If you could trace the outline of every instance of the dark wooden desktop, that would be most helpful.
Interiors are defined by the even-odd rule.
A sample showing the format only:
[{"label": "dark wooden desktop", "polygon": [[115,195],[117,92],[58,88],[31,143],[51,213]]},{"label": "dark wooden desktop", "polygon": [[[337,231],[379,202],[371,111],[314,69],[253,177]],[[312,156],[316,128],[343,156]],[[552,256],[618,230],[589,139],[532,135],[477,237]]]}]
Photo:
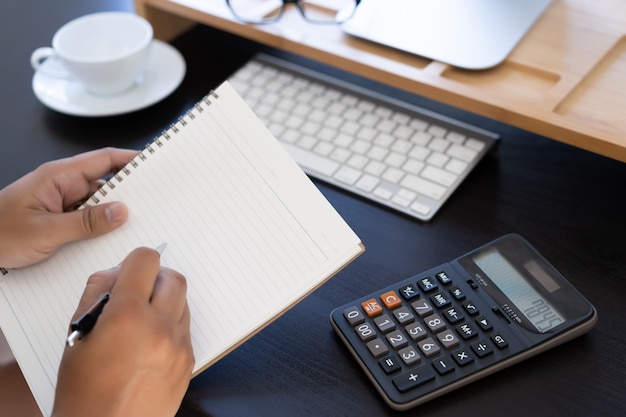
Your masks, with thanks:
[{"label": "dark wooden desktop", "polygon": [[[622,416],[626,414],[626,320],[626,206],[626,164],[426,100],[412,98],[418,104],[500,133],[502,137],[498,150],[484,159],[431,223],[421,223],[319,183],[325,195],[361,237],[367,249],[363,255],[276,322],[193,380],[178,416],[291,416],[453,416],[457,415],[510,416]],[[332,308],[451,259],[510,231],[523,235],[597,307],[600,321],[587,335],[412,410],[397,414],[387,407],[332,330],[328,317]],[[32,91],[29,55],[36,47],[48,45],[55,30],[65,22],[80,15],[101,10],[131,10],[132,0],[60,0],[33,5],[21,0],[7,0],[0,7],[0,75],[0,187],[10,183],[43,162],[104,146],[141,148],[262,47],[250,42],[203,26],[194,29],[171,42],[184,54],[189,69],[181,87],[165,100],[145,110],[117,117],[81,118],[57,113],[39,104]]]}]

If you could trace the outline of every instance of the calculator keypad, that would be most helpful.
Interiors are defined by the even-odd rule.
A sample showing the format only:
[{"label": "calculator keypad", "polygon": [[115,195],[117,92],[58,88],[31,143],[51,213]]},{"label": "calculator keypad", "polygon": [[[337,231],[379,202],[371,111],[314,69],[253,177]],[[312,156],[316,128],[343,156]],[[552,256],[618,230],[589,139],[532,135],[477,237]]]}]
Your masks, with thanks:
[{"label": "calculator keypad", "polygon": [[508,341],[509,335],[506,330],[497,328],[492,308],[479,299],[476,286],[462,278],[456,277],[453,271],[442,269],[403,281],[395,287],[381,290],[336,311],[336,327],[343,332],[353,332],[357,337],[346,338],[365,365],[390,397],[407,401],[433,391],[457,380],[463,378],[512,354]]}]

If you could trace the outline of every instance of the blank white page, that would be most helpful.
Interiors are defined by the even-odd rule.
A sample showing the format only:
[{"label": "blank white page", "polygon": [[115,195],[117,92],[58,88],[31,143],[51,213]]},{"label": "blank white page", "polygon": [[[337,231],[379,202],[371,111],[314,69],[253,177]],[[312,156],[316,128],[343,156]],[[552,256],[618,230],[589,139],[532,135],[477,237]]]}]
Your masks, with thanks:
[{"label": "blank white page", "polygon": [[320,285],[363,250],[359,239],[227,82],[210,95],[135,158],[91,199],[90,204],[123,200],[129,207],[129,219],[120,229],[99,238],[65,245],[47,261],[24,269],[12,270],[0,280],[0,324],[45,416],[52,411],[57,372],[70,320],[90,273],[116,265],[134,248],[140,246],[156,247],[165,241],[167,248],[161,259],[162,264],[182,272],[188,280],[188,300],[192,318],[191,329],[197,373],[229,352]]}]

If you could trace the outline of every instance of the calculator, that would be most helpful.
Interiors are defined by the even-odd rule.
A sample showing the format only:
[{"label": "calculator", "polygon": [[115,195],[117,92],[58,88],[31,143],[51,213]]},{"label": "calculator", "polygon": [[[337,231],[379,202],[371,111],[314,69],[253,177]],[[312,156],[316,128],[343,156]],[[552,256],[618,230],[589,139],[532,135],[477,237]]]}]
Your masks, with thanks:
[{"label": "calculator", "polygon": [[597,321],[597,313],[594,307],[552,266],[525,240],[517,234],[509,234],[453,260],[358,299],[332,311],[330,318],[333,327],[389,406],[397,410],[406,410],[512,365],[576,337],[590,330]]}]

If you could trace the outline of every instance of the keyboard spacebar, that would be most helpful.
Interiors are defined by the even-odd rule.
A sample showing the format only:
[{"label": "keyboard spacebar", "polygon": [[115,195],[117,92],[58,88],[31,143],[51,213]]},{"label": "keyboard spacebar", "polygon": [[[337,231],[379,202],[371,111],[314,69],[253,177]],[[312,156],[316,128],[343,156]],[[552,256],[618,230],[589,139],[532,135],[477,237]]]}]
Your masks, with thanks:
[{"label": "keyboard spacebar", "polygon": [[318,173],[328,177],[332,177],[333,173],[339,168],[340,164],[325,157],[320,156],[297,147],[290,144],[281,142],[281,144],[302,168],[311,171],[314,173]]}]

